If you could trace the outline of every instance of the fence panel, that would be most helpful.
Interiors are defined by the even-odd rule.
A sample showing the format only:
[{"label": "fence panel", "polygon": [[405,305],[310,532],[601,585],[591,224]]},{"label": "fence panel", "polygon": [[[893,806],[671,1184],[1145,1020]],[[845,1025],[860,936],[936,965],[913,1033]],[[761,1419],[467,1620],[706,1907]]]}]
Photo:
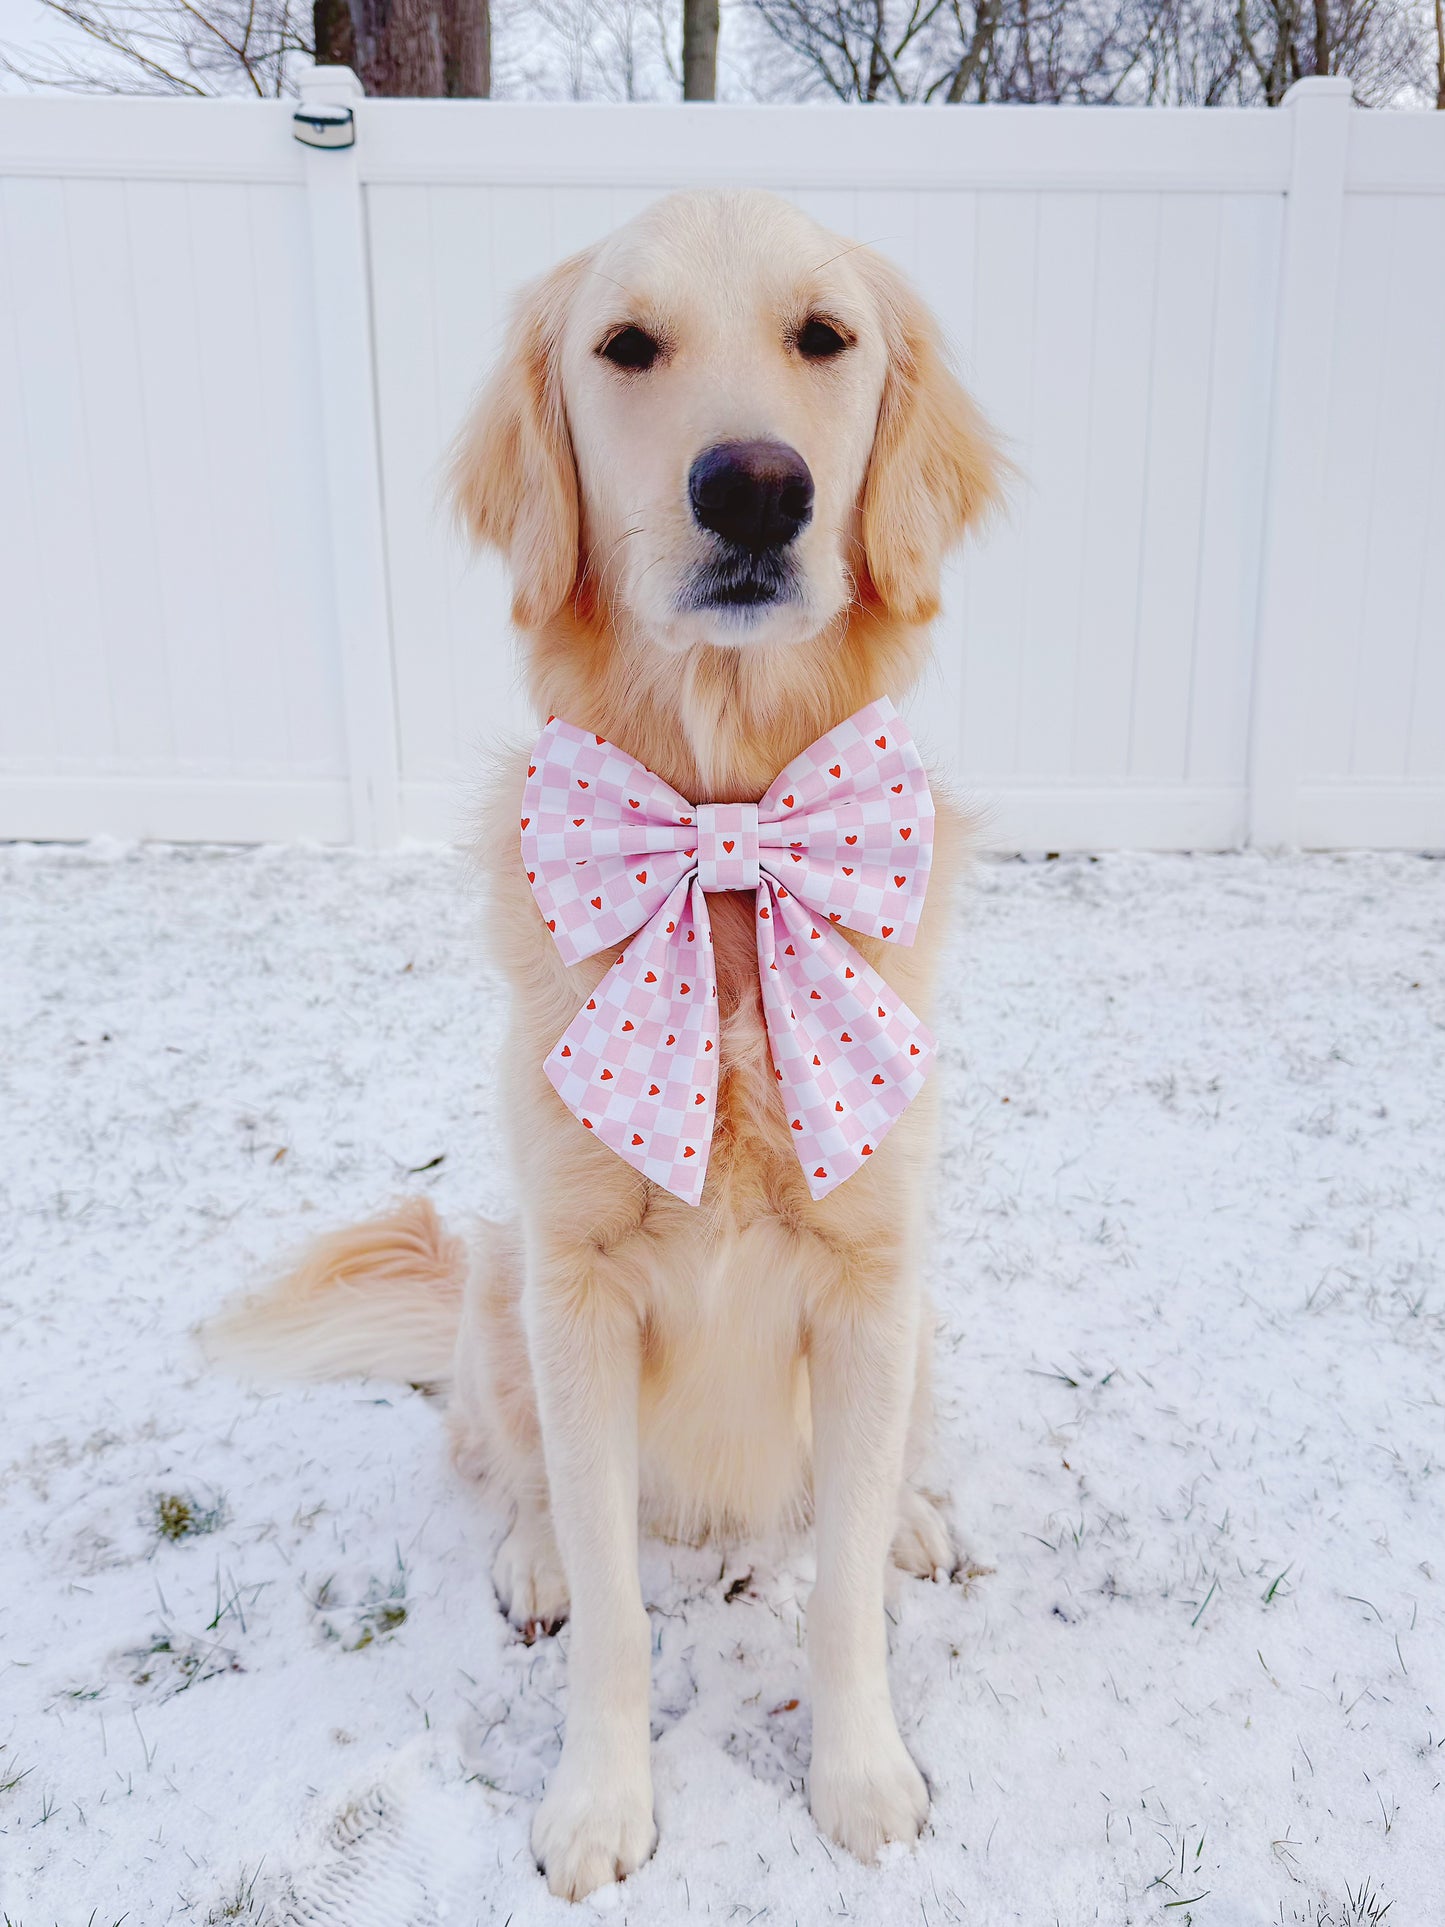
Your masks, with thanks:
[{"label": "fence panel", "polygon": [[[315,399],[317,353],[303,189],[269,158],[287,126],[278,115],[219,116],[213,168],[185,140],[205,127],[167,102],[19,102],[0,105],[7,141],[0,156],[0,578],[6,585],[5,697],[0,703],[0,830],[13,835],[346,836],[349,830],[330,600],[324,564],[329,540]],[[18,166],[9,119],[16,107],[63,137],[37,143],[29,169]],[[97,118],[125,137],[110,155],[86,138]]]}]

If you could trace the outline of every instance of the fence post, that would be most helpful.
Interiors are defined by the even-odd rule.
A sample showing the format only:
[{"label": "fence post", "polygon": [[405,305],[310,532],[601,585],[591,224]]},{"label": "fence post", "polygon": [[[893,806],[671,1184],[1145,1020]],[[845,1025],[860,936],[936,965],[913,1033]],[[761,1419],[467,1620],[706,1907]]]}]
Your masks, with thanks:
[{"label": "fence post", "polygon": [[[399,769],[367,255],[362,188],[355,147],[329,148],[307,145],[305,158],[333,580],[349,773],[353,841],[369,849],[393,846],[400,835]],[[300,75],[300,112],[352,108],[364,98],[361,84],[350,68],[321,66]]]},{"label": "fence post", "polygon": [[1346,77],[1311,77],[1294,83],[1282,105],[1293,117],[1292,165],[1285,211],[1250,737],[1249,841],[1256,846],[1294,846],[1298,840],[1298,793],[1302,753],[1300,708],[1327,562],[1321,544],[1326,444],[1352,90]]}]

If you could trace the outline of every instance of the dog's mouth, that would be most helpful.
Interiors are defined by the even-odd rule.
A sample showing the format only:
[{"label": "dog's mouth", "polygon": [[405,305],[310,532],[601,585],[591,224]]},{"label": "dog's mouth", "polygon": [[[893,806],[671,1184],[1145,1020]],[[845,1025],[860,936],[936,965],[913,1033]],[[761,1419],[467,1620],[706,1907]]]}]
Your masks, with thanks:
[{"label": "dog's mouth", "polygon": [[729,543],[712,559],[695,571],[680,593],[678,606],[681,612],[732,610],[742,614],[801,600],[793,561],[780,551],[753,551]]}]

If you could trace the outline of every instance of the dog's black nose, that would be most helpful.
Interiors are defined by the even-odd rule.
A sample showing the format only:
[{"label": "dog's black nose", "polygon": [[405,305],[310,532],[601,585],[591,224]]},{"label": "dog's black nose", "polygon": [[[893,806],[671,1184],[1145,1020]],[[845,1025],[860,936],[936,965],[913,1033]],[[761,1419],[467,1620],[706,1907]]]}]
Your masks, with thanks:
[{"label": "dog's black nose", "polygon": [[739,547],[754,552],[781,549],[791,542],[811,518],[815,486],[805,460],[792,448],[780,443],[759,440],[720,443],[705,451],[694,460],[689,475],[689,496],[696,523]]}]

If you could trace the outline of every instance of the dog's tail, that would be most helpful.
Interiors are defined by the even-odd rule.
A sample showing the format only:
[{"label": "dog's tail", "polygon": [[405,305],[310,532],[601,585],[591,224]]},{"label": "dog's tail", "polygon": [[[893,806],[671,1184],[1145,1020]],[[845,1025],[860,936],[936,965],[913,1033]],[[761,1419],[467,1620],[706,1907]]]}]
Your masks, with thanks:
[{"label": "dog's tail", "polygon": [[315,1242],[292,1269],[258,1293],[231,1304],[200,1328],[200,1342],[209,1359],[247,1377],[321,1380],[360,1376],[434,1385],[450,1382],[468,1267],[466,1241],[446,1231],[428,1198],[404,1200],[390,1215],[333,1233]]}]

